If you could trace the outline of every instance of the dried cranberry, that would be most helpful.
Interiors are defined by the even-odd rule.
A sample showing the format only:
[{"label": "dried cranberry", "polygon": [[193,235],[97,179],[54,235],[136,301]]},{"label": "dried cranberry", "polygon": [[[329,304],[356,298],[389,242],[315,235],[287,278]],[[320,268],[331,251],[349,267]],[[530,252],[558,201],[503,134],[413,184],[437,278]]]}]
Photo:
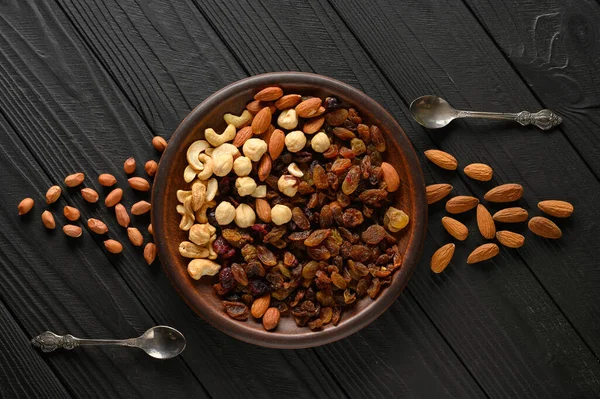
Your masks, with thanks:
[{"label": "dried cranberry", "polygon": [[337,97],[329,96],[331,97],[326,97],[325,101],[323,103],[324,108],[329,111],[332,110],[339,108],[340,104],[340,103]]},{"label": "dried cranberry", "polygon": [[219,273],[219,281],[221,285],[222,288],[227,292],[234,288],[236,284],[231,268],[227,267],[221,269]]},{"label": "dried cranberry", "polygon": [[215,209],[210,209],[210,210],[207,214],[208,223],[212,226],[219,226],[219,225],[216,219],[216,213]]},{"label": "dried cranberry", "polygon": [[233,186],[234,188],[234,178],[226,176],[221,178],[218,185],[219,193],[221,195],[229,195],[232,191]]},{"label": "dried cranberry", "polygon": [[255,224],[251,226],[251,229],[255,232],[261,234],[265,234],[269,233],[268,226],[265,224]]},{"label": "dried cranberry", "polygon": [[229,259],[235,255],[235,249],[220,235],[213,243],[213,250],[218,254],[221,259]]},{"label": "dried cranberry", "polygon": [[251,280],[248,286],[250,292],[254,297],[261,296],[269,292],[270,290],[268,283],[262,279]]}]

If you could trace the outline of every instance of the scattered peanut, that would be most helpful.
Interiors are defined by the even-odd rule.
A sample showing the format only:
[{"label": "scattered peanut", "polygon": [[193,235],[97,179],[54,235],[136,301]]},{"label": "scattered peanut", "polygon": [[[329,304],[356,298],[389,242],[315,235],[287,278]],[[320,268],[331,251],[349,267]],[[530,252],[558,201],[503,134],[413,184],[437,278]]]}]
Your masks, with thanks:
[{"label": "scattered peanut", "polygon": [[122,244],[116,240],[112,239],[107,239],[109,240],[104,241],[104,245],[108,252],[115,254],[118,254],[122,252],[123,248]]},{"label": "scattered peanut", "polygon": [[64,213],[65,218],[69,220],[70,221],[75,221],[79,219],[80,217],[80,211],[77,209],[73,207],[69,206],[65,206],[63,211]]},{"label": "scattered peanut", "polygon": [[65,178],[65,184],[69,187],[74,187],[79,185],[83,182],[85,177],[84,173],[76,173],[70,175]]},{"label": "scattered peanut", "polygon": [[71,224],[67,224],[63,226],[63,230],[64,234],[68,236],[73,238],[77,238],[81,236],[82,235],[82,231],[81,227],[74,225]]},{"label": "scattered peanut", "polygon": [[135,172],[136,166],[136,162],[134,158],[133,157],[129,157],[124,163],[124,164],[123,168],[126,174],[131,174]]},{"label": "scattered peanut", "polygon": [[18,207],[18,211],[19,215],[24,215],[26,214],[33,208],[34,204],[34,200],[31,198],[25,198],[19,203]]},{"label": "scattered peanut", "polygon": [[41,217],[43,225],[48,229],[55,229],[56,225],[55,220],[52,213],[51,212],[46,210],[42,213]]},{"label": "scattered peanut", "polygon": [[105,223],[100,220],[93,218],[89,218],[87,224],[91,231],[97,234],[104,234],[108,232],[108,228]]},{"label": "scattered peanut", "polygon": [[48,189],[48,190],[45,197],[46,199],[47,204],[51,204],[57,201],[62,193],[62,189],[58,186],[53,186]]},{"label": "scattered peanut", "polygon": [[90,203],[95,203],[99,200],[99,196],[97,192],[94,190],[90,188],[84,188],[81,190],[81,194],[84,199],[85,200]]},{"label": "scattered peanut", "polygon": [[141,233],[137,228],[133,227],[128,227],[127,229],[127,233],[129,238],[131,242],[134,246],[142,246],[143,242],[143,237]]}]

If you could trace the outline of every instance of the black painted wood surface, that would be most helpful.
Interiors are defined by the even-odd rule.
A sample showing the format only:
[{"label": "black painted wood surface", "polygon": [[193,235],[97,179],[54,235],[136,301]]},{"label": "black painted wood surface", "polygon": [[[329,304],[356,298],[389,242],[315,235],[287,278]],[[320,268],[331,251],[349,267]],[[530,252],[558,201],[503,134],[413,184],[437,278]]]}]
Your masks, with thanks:
[{"label": "black painted wood surface", "polygon": [[[165,2],[57,0],[8,0],[0,4],[0,178],[4,188],[0,194],[0,386],[2,396],[73,397],[495,397],[596,397],[600,395],[599,257],[597,222],[599,218],[598,109],[600,52],[597,25],[600,8],[598,1],[524,1],[481,2],[309,0],[211,1],[190,0]],[[428,238],[420,265],[403,296],[371,326],[340,342],[310,350],[284,351],[260,348],[231,339],[196,317],[176,294],[157,264],[146,266],[138,249],[127,245],[121,256],[106,255],[100,240],[86,229],[81,240],[67,239],[60,231],[46,232],[40,221],[45,190],[76,170],[87,174],[86,185],[106,193],[94,180],[99,173],[113,173],[126,188],[122,162],[131,155],[138,160],[137,174],[144,177],[143,162],[159,157],[149,143],[154,134],[168,137],[189,110],[220,87],[245,76],[275,70],[301,70],[327,75],[354,85],[382,103],[404,127],[418,153],[435,147],[454,153],[462,164],[478,161],[490,163],[496,172],[492,184],[473,183],[460,173],[445,173],[421,158],[428,183],[451,181],[457,193],[482,195],[493,183],[520,182],[527,191],[521,203],[533,209],[539,199],[566,198],[576,205],[572,219],[560,223],[565,238],[555,243],[528,234],[525,247],[517,251],[503,250],[495,260],[479,267],[464,265],[469,249],[482,242],[475,233],[458,249],[453,263],[443,275],[432,275],[427,265],[432,252],[450,239],[439,223],[444,207],[431,206]],[[85,349],[44,355],[27,345],[29,338],[47,329],[79,336],[126,337],[137,335],[153,324],[170,324],[187,336],[189,346],[180,358],[163,362],[151,360],[141,352],[119,349]],[[506,111],[553,109],[566,119],[559,129],[546,133],[505,123],[457,122],[440,131],[426,131],[411,120],[406,107],[415,96],[430,93],[442,95],[457,107]],[[74,189],[58,202],[50,207],[62,227],[62,207],[68,204],[81,209],[83,218],[99,217],[109,224],[109,235],[127,242],[110,209],[86,204]],[[19,218],[15,207],[25,195],[37,200],[32,213]],[[125,188],[125,205],[145,197]],[[146,236],[147,217],[132,217]],[[474,219],[465,217],[474,232]]]}]

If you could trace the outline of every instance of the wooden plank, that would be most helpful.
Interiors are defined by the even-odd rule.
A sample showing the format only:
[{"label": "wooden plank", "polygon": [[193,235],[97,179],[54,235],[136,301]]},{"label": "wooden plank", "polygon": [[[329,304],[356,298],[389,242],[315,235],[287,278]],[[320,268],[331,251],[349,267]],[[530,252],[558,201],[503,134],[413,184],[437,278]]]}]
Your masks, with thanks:
[{"label": "wooden plank", "polygon": [[[506,252],[490,267],[477,268],[462,266],[467,254],[479,241],[473,233],[466,247],[458,249],[454,269],[441,276],[431,276],[426,265],[429,257],[436,248],[448,239],[440,225],[432,222],[422,266],[416,273],[408,289],[419,301],[487,393],[500,396],[526,394],[544,396],[554,392],[574,393],[599,391],[598,378],[590,378],[599,371],[595,358],[544,289],[519,255]],[[308,6],[290,2],[235,3],[210,2],[202,4],[210,20],[227,41],[250,72],[257,73],[275,69],[302,69],[330,75],[355,85],[383,103],[403,125],[418,151],[446,145],[453,137],[441,139],[439,134],[429,136],[407,118],[406,103],[423,92],[423,88],[444,81],[445,71],[430,61],[418,42],[423,39],[403,30],[400,37],[411,37],[411,61],[416,65],[404,66],[407,50],[395,53],[385,49],[391,35],[387,30],[389,23],[380,17],[391,13],[389,9],[378,10],[377,17],[362,22],[374,36],[381,29],[384,33],[367,46],[380,50],[375,58],[389,61],[385,64],[404,78],[402,86],[390,87],[390,82],[371,60],[365,50],[326,2],[312,2]],[[445,147],[471,161],[492,159],[490,150],[482,151],[478,136],[486,125],[480,125],[477,135],[464,124],[467,136],[454,137],[455,144]],[[425,172],[430,182],[450,179],[457,192],[482,194],[487,186],[481,187],[435,169],[424,162]],[[363,26],[354,19],[360,19],[364,8],[356,4],[339,4],[338,8],[352,15],[350,26]],[[472,82],[464,91],[482,103],[491,95],[482,98]],[[503,179],[514,178],[515,172],[507,177],[502,159],[494,159],[501,167],[497,171]],[[431,208],[430,220],[439,219],[443,213],[440,206]],[[504,135],[523,135],[523,130],[506,128]],[[429,25],[421,22],[424,37]],[[557,361],[553,364],[546,361],[549,355]],[[585,237],[588,230],[577,232]],[[570,378],[563,378],[566,368]],[[405,87],[413,91],[405,95]],[[503,265],[512,265],[509,272]],[[391,14],[402,14],[404,9]],[[471,219],[472,232],[476,229]],[[586,360],[579,359],[583,352]],[[568,260],[564,254],[561,262]]]},{"label": "wooden plank", "polygon": [[[191,342],[203,342],[218,341],[215,346],[223,348],[213,354],[185,358],[194,370],[203,370],[207,358],[215,359],[215,363],[208,372],[223,375],[234,375],[235,383],[221,389],[230,389],[235,392],[236,387],[254,390],[258,393],[274,384],[287,390],[291,394],[298,393],[299,388],[320,396],[335,396],[343,393],[328,371],[337,360],[325,359],[321,365],[317,351],[283,352],[254,348],[231,340],[211,329],[202,332],[201,324],[195,322],[190,328]],[[147,61],[154,71],[165,67],[174,54],[160,44],[160,35],[154,34],[142,17],[148,15],[147,20],[172,20],[181,15],[189,15],[202,18],[191,10],[173,9],[158,3],[151,8],[129,10],[134,6],[120,2],[118,6],[112,3],[100,4],[97,9],[88,4],[69,4],[63,8],[78,29],[94,53],[101,58],[101,64],[108,68],[111,76],[117,77],[119,69],[132,64],[135,56],[123,51],[116,56],[103,53],[102,48],[118,49],[122,39],[115,30],[107,28],[99,33],[93,31],[97,26],[110,27],[111,20],[133,21],[131,26],[127,25],[119,28],[131,32],[135,32],[138,25],[143,27],[144,40],[136,39],[137,33],[132,33],[129,37],[131,47],[129,51],[142,55],[143,60],[150,60],[154,57],[159,57],[159,62]],[[417,363],[418,377],[415,381],[429,380],[439,382],[426,387],[431,393],[454,392],[462,396],[480,396],[481,392],[454,355],[420,310],[411,302],[413,308],[412,313],[419,316],[419,332],[434,341],[436,353],[432,353],[432,346],[411,348],[409,357],[400,359],[405,370],[410,370]],[[184,97],[175,92],[166,92],[170,99],[185,108],[186,98],[202,97],[214,90],[203,85],[197,85],[192,92],[184,92]],[[178,83],[184,79],[203,82],[202,71],[192,68],[180,72],[170,69],[164,73]],[[175,29],[207,25],[206,21],[196,24],[186,20],[180,24],[169,24],[173,37],[185,36],[186,32],[180,32]],[[255,375],[268,375],[273,368],[280,370],[266,386],[256,387]],[[210,59],[210,54],[198,50],[195,43],[190,43],[191,48],[180,48],[182,58],[185,54],[199,54]],[[163,315],[165,307],[164,300],[161,307],[152,304],[156,299],[144,300],[148,308]],[[156,111],[164,121],[172,117],[170,109],[157,106]],[[221,70],[221,79],[235,79],[234,73],[240,66],[233,66],[233,72]],[[391,330],[402,336],[402,320],[398,320]],[[450,367],[440,369],[435,363],[440,355]],[[381,370],[374,368],[368,372],[368,376],[374,378]],[[274,366],[285,362],[294,364],[292,368]],[[417,391],[423,388],[415,384],[406,389]],[[318,369],[317,373],[306,369],[306,363]],[[109,43],[97,43],[95,37],[100,37]],[[146,294],[145,286],[138,295],[145,298]],[[127,82],[116,80],[120,87],[125,87]],[[222,82],[207,82],[208,85],[222,85]],[[113,14],[107,15],[104,7],[109,7]],[[90,15],[102,20],[98,25]],[[306,381],[305,385],[298,386],[297,380]],[[248,355],[243,359],[238,359],[241,352]],[[124,16],[122,7],[131,13]],[[206,384],[219,384],[212,379]],[[128,61],[117,64],[115,59]],[[250,374],[247,370],[256,370],[256,374]],[[228,363],[237,356],[236,363]],[[165,104],[164,99],[154,104]],[[314,379],[320,382],[315,388]],[[159,44],[149,39],[155,37]],[[131,286],[136,289],[136,283],[132,282]],[[200,375],[201,380],[210,378]],[[133,104],[142,103],[136,99]],[[407,336],[407,340],[416,338]]]}]

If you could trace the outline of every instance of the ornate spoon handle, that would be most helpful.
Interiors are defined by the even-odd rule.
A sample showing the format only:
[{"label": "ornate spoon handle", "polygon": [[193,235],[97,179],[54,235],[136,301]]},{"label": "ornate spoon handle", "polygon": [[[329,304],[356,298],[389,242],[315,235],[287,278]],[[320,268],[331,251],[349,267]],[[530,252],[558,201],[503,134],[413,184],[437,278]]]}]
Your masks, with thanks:
[{"label": "ornate spoon handle", "polygon": [[81,339],[69,334],[61,336],[49,331],[47,331],[31,339],[32,346],[39,347],[44,352],[51,352],[59,348],[69,349],[70,350],[76,347],[86,345],[111,345],[120,346],[137,347],[137,338],[126,339],[122,340],[96,339]]},{"label": "ornate spoon handle", "polygon": [[486,112],[464,111],[458,111],[457,118],[479,118],[501,120],[513,120],[524,126],[532,124],[543,130],[547,130],[562,123],[562,118],[550,110],[544,109],[535,113],[531,113],[527,111],[523,111],[518,113],[500,113]]}]

